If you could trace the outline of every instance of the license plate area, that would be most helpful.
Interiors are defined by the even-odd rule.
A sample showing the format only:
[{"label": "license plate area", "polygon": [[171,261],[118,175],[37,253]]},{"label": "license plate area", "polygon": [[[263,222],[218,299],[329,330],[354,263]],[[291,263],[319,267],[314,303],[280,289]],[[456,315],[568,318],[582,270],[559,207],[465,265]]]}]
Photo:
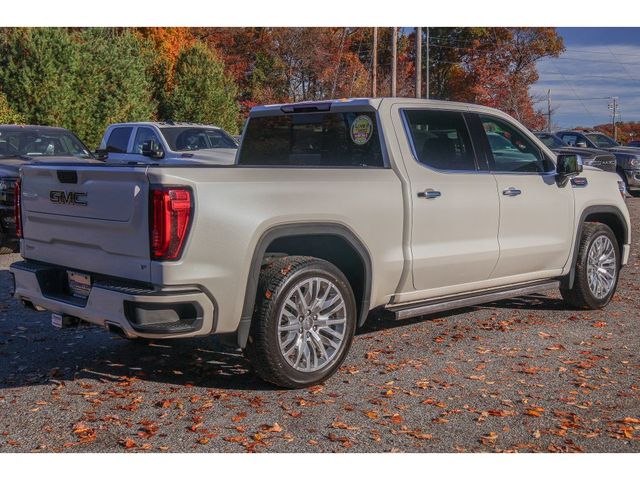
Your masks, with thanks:
[{"label": "license plate area", "polygon": [[67,270],[67,279],[68,283],[69,291],[73,296],[78,298],[85,299],[89,296],[91,289],[91,284],[92,284],[90,275],[75,271]]}]

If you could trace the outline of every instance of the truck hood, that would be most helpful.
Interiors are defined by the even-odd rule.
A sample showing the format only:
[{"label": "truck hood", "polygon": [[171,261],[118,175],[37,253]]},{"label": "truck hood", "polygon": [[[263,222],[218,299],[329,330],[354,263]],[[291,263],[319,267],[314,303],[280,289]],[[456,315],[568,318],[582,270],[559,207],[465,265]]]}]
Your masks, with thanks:
[{"label": "truck hood", "polygon": [[566,147],[554,148],[552,152],[559,154],[576,154],[581,156],[585,159],[592,158],[597,155],[609,155],[610,152],[598,149],[594,149],[584,148],[578,147],[568,146]]},{"label": "truck hood", "polygon": [[618,146],[620,147],[615,147],[607,148],[606,150],[612,153],[624,154],[635,155],[640,156],[640,148],[632,147]]}]

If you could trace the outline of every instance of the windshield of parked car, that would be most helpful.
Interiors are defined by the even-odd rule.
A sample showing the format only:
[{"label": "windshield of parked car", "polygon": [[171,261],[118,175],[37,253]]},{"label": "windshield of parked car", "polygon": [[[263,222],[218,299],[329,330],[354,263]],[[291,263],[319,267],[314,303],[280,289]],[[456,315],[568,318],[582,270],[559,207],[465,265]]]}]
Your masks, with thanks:
[{"label": "windshield of parked car", "polygon": [[222,129],[207,127],[172,127],[160,129],[172,151],[188,151],[212,149],[223,148],[229,148],[236,149],[238,146],[234,139]]},{"label": "windshield of parked car", "polygon": [[40,157],[66,157],[89,158],[93,157],[88,149],[74,134],[69,131],[63,130],[42,130],[27,128],[15,129],[17,128],[5,129],[0,128],[0,158],[23,157],[33,158]]},{"label": "windshield of parked car", "polygon": [[553,149],[565,147],[568,145],[555,135],[549,134],[535,134],[548,148]]},{"label": "windshield of parked car", "polygon": [[609,137],[603,134],[586,134],[585,136],[598,147],[608,148],[613,147],[619,146],[619,143],[618,143]]}]

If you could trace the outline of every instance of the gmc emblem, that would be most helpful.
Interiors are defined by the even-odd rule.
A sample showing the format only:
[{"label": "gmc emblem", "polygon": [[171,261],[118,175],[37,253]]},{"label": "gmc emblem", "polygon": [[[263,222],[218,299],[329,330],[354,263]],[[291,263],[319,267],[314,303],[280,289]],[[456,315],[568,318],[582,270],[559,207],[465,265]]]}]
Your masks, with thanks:
[{"label": "gmc emblem", "polygon": [[61,204],[66,204],[83,206],[87,205],[86,197],[88,193],[80,192],[51,191],[50,190],[49,198],[52,203]]}]

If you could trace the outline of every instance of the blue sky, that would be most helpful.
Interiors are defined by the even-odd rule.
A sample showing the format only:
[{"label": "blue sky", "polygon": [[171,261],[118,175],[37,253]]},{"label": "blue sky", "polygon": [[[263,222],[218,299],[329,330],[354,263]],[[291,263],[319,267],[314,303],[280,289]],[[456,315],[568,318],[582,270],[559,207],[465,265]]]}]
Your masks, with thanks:
[{"label": "blue sky", "polygon": [[551,89],[551,102],[555,112],[552,117],[552,122],[555,127],[591,126],[612,121],[607,105],[612,101],[604,97],[618,96],[622,121],[640,121],[640,28],[597,28],[575,27],[572,28],[558,28],[558,32],[564,39],[566,51],[556,59],[543,59],[538,62],[539,81],[531,87],[531,92],[536,99],[544,97],[544,100],[536,104],[537,108],[546,109],[546,90]]}]

